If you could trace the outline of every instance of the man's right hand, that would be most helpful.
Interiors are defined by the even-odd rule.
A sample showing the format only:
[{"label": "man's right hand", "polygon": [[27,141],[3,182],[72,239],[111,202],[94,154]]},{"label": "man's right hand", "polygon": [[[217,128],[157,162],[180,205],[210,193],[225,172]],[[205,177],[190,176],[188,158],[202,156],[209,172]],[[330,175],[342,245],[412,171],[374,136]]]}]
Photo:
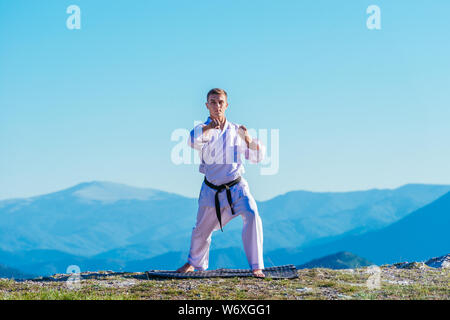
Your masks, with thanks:
[{"label": "man's right hand", "polygon": [[210,129],[219,129],[220,131],[220,125],[221,125],[218,119],[216,119],[212,118],[210,123],[207,125],[203,127],[203,133],[204,133]]}]

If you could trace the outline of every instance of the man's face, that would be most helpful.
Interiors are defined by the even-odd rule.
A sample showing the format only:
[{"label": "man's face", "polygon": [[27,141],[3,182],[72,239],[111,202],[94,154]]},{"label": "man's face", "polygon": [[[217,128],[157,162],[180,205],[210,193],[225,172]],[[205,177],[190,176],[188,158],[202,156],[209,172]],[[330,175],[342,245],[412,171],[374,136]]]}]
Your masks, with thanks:
[{"label": "man's face", "polygon": [[210,112],[210,117],[213,118],[219,118],[224,116],[225,112],[226,109],[228,105],[226,96],[222,94],[211,94],[208,99],[206,106]]}]

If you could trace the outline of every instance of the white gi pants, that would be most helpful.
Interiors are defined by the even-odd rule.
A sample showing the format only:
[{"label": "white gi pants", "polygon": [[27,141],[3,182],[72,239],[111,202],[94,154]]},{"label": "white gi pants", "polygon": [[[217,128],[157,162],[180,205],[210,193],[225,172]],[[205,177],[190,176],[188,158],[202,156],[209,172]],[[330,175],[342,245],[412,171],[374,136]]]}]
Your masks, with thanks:
[{"label": "white gi pants", "polygon": [[[240,182],[230,188],[235,215],[232,215],[230,207],[226,198],[226,190],[222,190],[219,195],[222,225],[224,227],[232,219],[238,216],[242,216],[243,222],[242,239],[245,252],[249,265],[251,269],[264,269],[263,256],[263,233],[262,224],[254,198],[250,193],[247,181],[242,177]],[[209,251],[211,240],[212,232],[220,229],[214,204],[214,196],[217,191],[209,187],[203,182],[200,193],[196,224],[192,231],[190,252],[188,259],[189,264],[193,266],[198,270],[207,270],[209,261]]]}]

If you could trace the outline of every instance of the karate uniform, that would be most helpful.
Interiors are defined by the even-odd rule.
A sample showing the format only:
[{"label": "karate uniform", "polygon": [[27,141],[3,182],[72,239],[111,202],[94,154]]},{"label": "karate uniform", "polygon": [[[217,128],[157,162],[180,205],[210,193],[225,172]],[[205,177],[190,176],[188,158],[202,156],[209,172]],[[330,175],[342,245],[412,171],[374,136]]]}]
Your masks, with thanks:
[{"label": "karate uniform", "polygon": [[[232,214],[225,190],[219,192],[220,212],[223,227],[233,218],[240,215],[243,220],[242,238],[247,259],[251,269],[264,269],[263,256],[263,230],[256,203],[250,192],[248,183],[242,176],[245,170],[240,156],[244,155],[246,159],[253,163],[258,163],[265,157],[266,147],[256,138],[251,139],[259,145],[259,150],[253,150],[248,148],[246,143],[238,134],[239,125],[226,121],[223,130],[217,129],[211,129],[203,134],[202,128],[211,122],[210,116],[206,122],[198,125],[191,131],[188,143],[191,147],[199,151],[201,162],[199,170],[209,182],[217,186],[230,182],[241,176],[240,182],[229,188],[235,215]],[[192,231],[190,253],[187,261],[198,270],[204,270],[208,269],[209,254],[212,232],[221,228],[216,214],[215,199],[216,190],[203,183],[200,191],[196,224]]]}]

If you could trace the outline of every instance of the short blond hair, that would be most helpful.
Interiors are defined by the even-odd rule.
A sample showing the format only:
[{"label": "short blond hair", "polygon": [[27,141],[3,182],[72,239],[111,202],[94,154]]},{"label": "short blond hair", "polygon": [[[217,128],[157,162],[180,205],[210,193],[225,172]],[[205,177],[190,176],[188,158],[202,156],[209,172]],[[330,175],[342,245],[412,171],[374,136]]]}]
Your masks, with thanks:
[{"label": "short blond hair", "polygon": [[207,95],[207,101],[209,100],[209,96],[213,94],[219,94],[217,95],[223,94],[227,99],[227,94],[225,90],[218,88],[214,88],[210,90]]}]

